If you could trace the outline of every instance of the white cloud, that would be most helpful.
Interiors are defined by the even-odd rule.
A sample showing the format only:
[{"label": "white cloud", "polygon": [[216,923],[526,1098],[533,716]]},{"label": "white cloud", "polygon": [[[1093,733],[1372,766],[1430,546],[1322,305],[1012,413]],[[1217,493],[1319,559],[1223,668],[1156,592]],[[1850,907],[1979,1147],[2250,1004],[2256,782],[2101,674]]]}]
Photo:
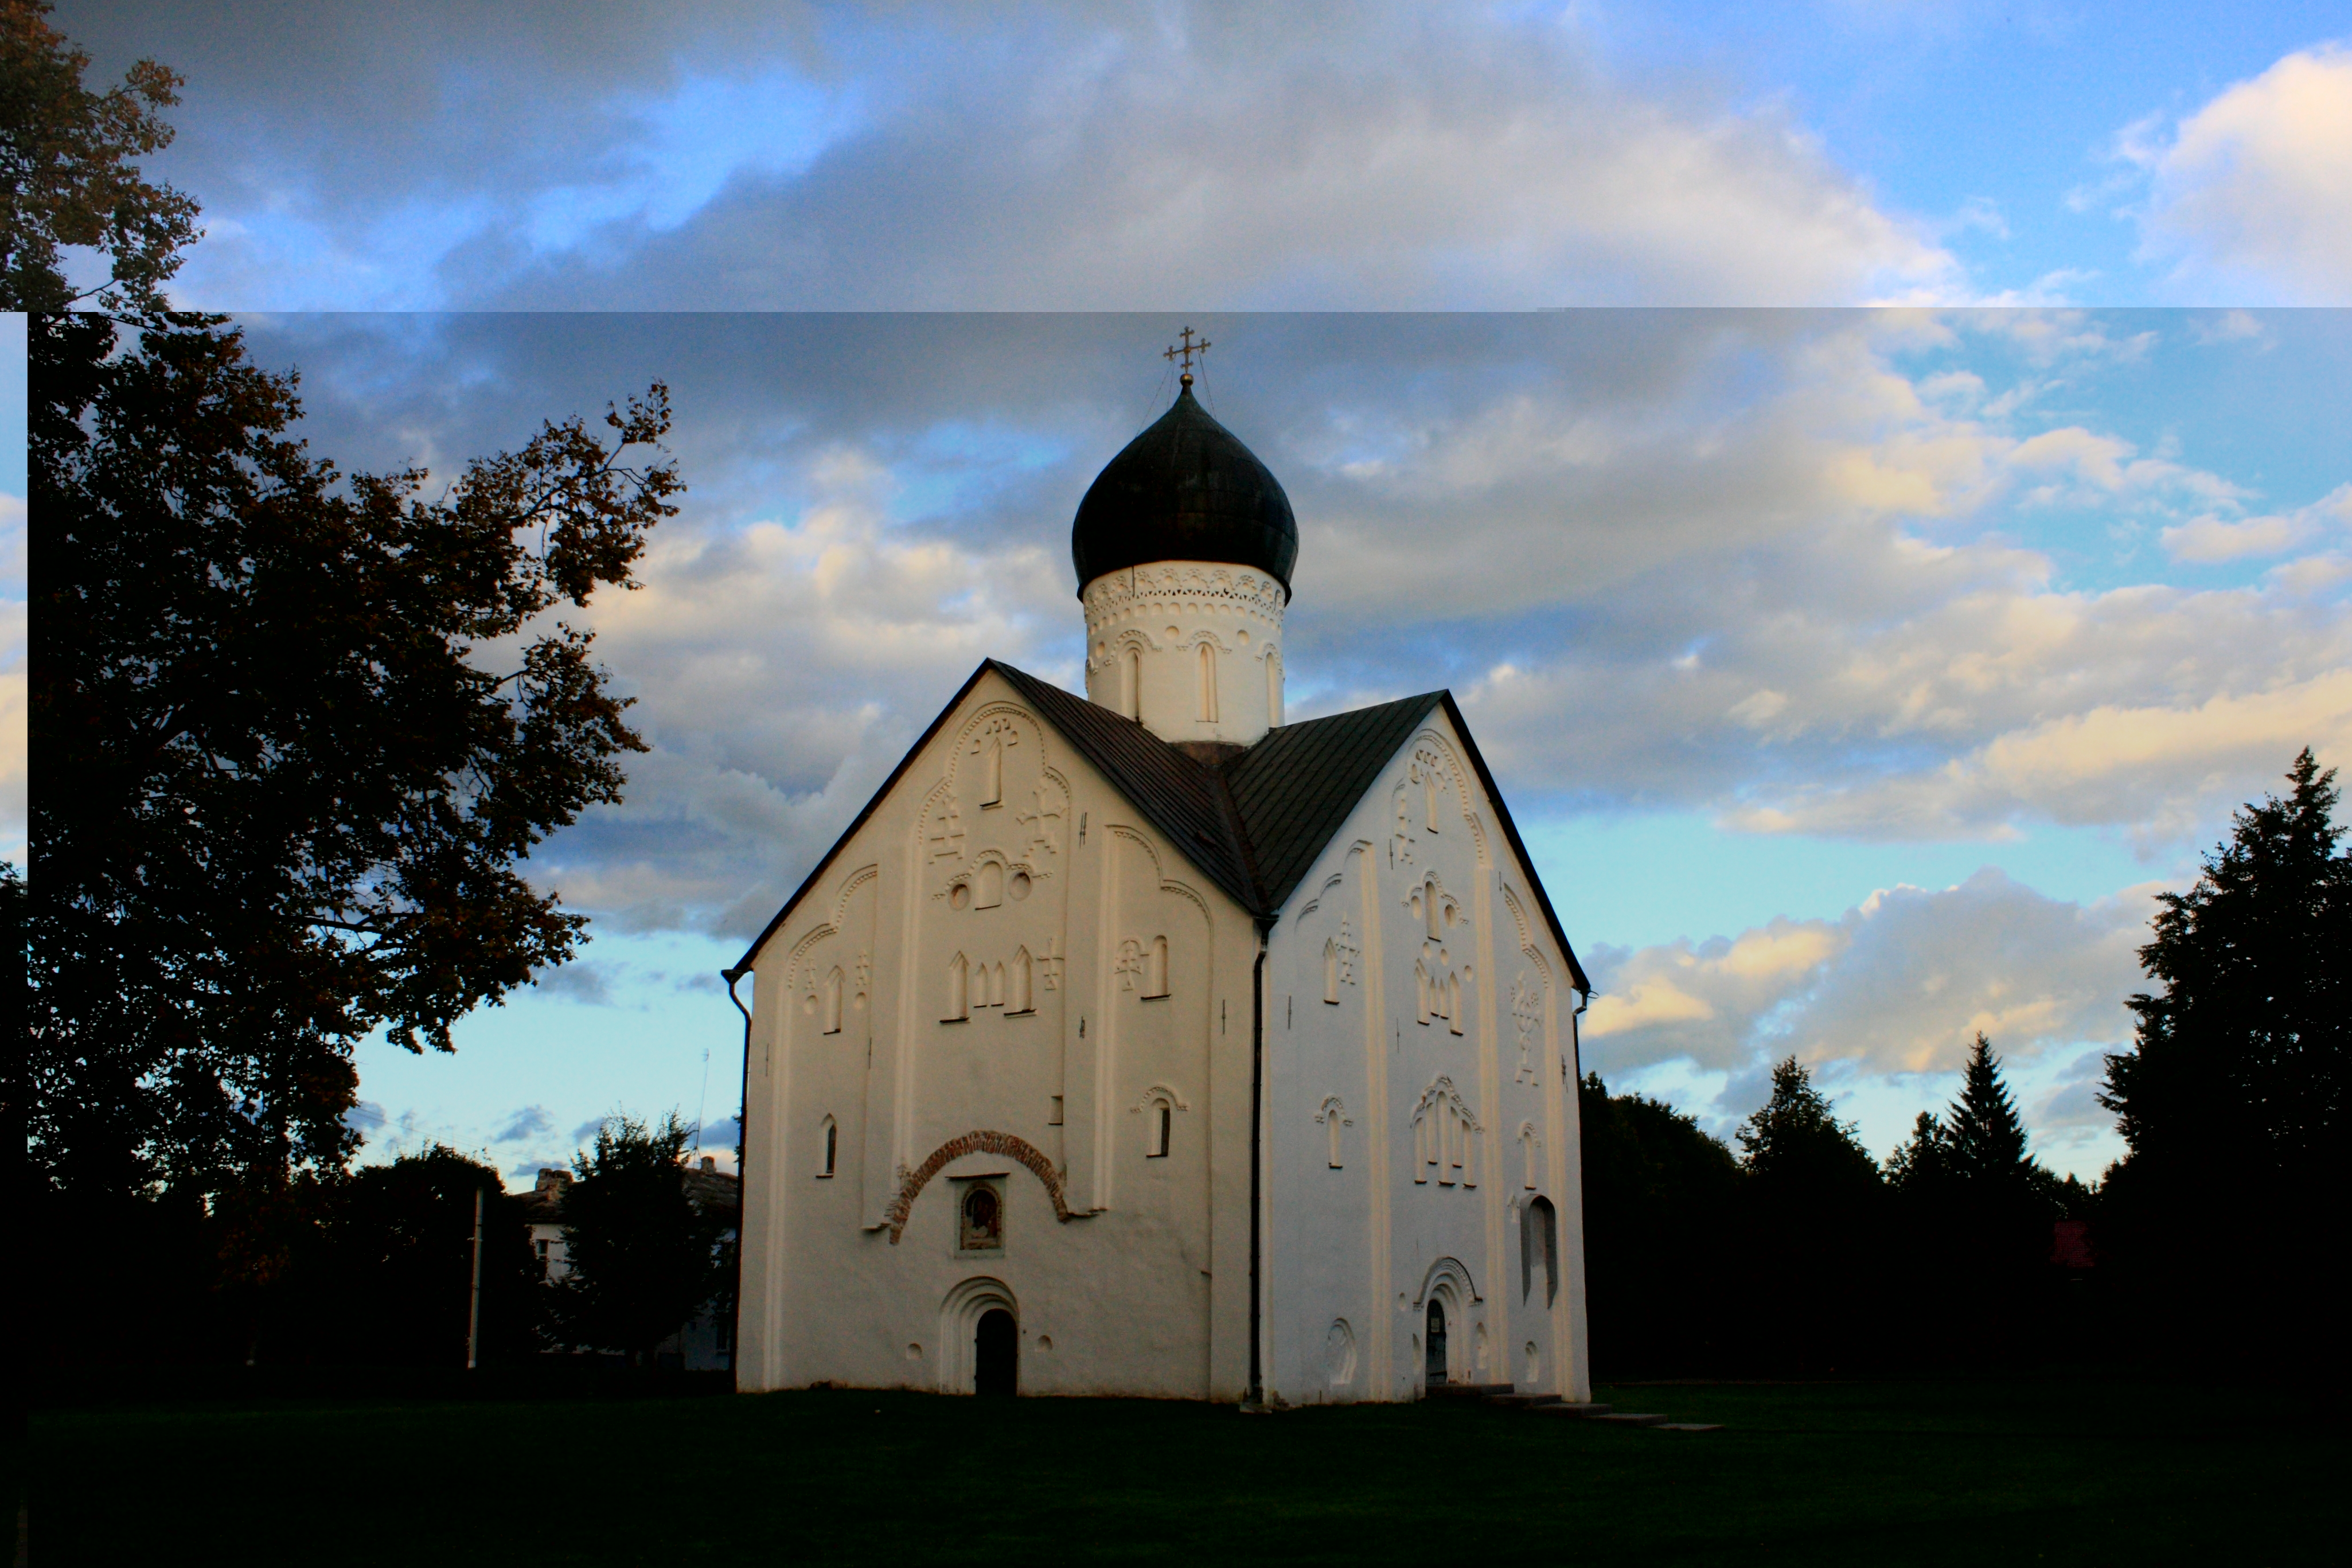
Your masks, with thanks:
[{"label": "white cloud", "polygon": [[2288,54],[2253,79],[2234,84],[2182,121],[2168,142],[2152,125],[2137,127],[2121,141],[2124,155],[2145,169],[2151,184],[2140,218],[2145,253],[2175,262],[2177,287],[2200,296],[2250,289],[2269,302],[2317,305],[2352,304],[2352,49],[2333,42]]},{"label": "white cloud", "polygon": [[2352,483],[2339,487],[2318,502],[2291,513],[2227,521],[2210,515],[2162,530],[2161,537],[2166,552],[2175,559],[2213,563],[2251,556],[2279,554],[2303,545],[2320,536],[2328,526],[2352,523]]},{"label": "white cloud", "polygon": [[2056,1044],[2123,1042],[2132,1025],[2121,999],[2140,984],[2136,955],[2152,912],[2151,888],[2134,889],[2088,906],[2048,898],[1989,868],[1958,886],[1933,891],[1906,886],[1879,891],[1836,921],[1776,921],[1734,938],[1654,946],[1595,963],[1599,990],[1584,1020],[1589,1058],[1611,1077],[1679,1059],[1705,1071],[1739,1073],[1778,1055],[1870,1074],[1941,1073],[1958,1068],[1979,1031],[2010,1058],[2032,1059]]}]

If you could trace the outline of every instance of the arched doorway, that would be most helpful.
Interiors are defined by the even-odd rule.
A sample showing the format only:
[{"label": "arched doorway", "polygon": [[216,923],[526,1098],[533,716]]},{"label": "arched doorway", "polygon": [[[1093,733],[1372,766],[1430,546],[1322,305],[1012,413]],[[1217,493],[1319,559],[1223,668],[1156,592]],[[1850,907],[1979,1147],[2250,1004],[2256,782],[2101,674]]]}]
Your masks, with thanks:
[{"label": "arched doorway", "polygon": [[1018,1353],[1017,1327],[1013,1313],[1000,1307],[985,1310],[977,1321],[974,1342],[974,1392],[978,1394],[1012,1396],[1017,1393]]},{"label": "arched doorway", "polygon": [[1446,1316],[1443,1300],[1433,1294],[1428,1302],[1424,1337],[1426,1382],[1432,1385],[1443,1385],[1447,1379],[1447,1337]]}]

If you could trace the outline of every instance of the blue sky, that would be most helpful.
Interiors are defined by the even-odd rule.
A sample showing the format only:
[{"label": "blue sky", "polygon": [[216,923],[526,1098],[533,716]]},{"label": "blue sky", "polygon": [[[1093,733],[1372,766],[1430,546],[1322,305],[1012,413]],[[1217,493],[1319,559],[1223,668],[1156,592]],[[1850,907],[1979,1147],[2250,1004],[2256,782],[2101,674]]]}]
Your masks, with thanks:
[{"label": "blue sky", "polygon": [[[1943,1099],[1974,1026],[2006,1052],[2044,1157],[2089,1175],[2119,1148],[2091,1098],[2098,1054],[2119,1044],[2147,910],[2305,744],[2352,756],[2352,6],[1921,5],[1015,7],[708,5],[682,15],[522,8],[64,5],[55,18],[108,75],[149,54],[189,77],[177,142],[153,166],[203,202],[208,233],[178,281],[185,303],[238,311],[264,363],[303,370],[315,447],[353,467],[454,466],[664,375],[677,390],[689,507],[656,544],[646,593],[599,610],[601,646],[654,739],[629,802],[548,845],[535,871],[596,921],[587,960],[461,1027],[455,1058],[361,1052],[370,1158],[440,1137],[527,1174],[607,1110],[731,1110],[739,1021],[715,978],[974,662],[993,653],[1075,685],[1077,635],[1065,530],[1087,479],[1172,392],[1155,352],[1187,321],[1219,340],[1203,392],[1286,481],[1306,530],[1291,647],[1294,704],[1310,713],[1445,683],[1462,697],[1602,994],[1588,1018],[1587,1061],[1730,1129],[1785,1051],[1811,1060],[1880,1152]],[[22,326],[8,325],[0,692],[6,837],[24,839]]]}]

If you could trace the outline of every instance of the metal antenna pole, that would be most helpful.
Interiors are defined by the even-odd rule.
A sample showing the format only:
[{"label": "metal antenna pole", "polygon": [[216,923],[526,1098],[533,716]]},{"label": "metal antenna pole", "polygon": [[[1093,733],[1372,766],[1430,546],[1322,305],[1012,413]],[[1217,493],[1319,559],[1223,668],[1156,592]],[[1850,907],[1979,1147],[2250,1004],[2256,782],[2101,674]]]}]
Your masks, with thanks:
[{"label": "metal antenna pole", "polygon": [[477,1368],[482,1268],[482,1237],[485,1201],[484,1190],[478,1185],[474,1215],[471,1293],[466,1365],[469,1371]]}]

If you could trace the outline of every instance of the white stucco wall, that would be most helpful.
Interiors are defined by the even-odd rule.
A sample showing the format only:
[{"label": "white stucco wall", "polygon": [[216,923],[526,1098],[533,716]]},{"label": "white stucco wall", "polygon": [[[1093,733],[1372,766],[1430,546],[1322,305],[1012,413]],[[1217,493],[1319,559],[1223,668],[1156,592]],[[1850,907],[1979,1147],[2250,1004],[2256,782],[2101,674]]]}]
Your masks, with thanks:
[{"label": "white stucco wall", "polygon": [[1087,584],[1082,596],[1087,628],[1087,694],[1091,700],[1136,719],[1163,740],[1254,742],[1282,720],[1282,622],[1288,594],[1273,577],[1247,568],[1210,563],[1162,562],[1109,573]]},{"label": "white stucco wall", "polygon": [[[757,957],[747,1126],[746,1253],[740,1385],[749,1389],[835,1384],[970,1389],[971,1326],[990,1305],[1007,1305],[1018,1320],[1022,1391],[1236,1398],[1246,1385],[1248,1130],[1253,924],[992,673],[970,691]],[[1004,1247],[993,1255],[959,1254],[957,1183],[997,1177],[1005,1201]],[[1170,1153],[1146,1152],[1160,1098],[1171,1103]],[[966,963],[968,1016],[952,1022],[950,964]],[[1167,995],[1152,997],[1156,942],[1165,940]],[[835,1171],[822,1173],[826,1124],[835,1128]],[[1030,1007],[1018,1007],[1022,958],[1027,958]]]},{"label": "white stucco wall", "polygon": [[[1571,973],[1442,708],[1399,752],[1300,885],[1270,936],[1268,956],[1267,1394],[1294,1404],[1414,1397],[1424,1375],[1421,1336],[1430,1293],[1447,1300],[1449,1378],[1590,1399],[1585,1329]],[[1559,1289],[1549,1292],[1539,1256],[1522,1284],[1522,1215],[1540,1196],[1557,1211]],[[1415,965],[1444,993],[1444,1017],[1428,1011]],[[1338,1164],[1332,1163],[1328,1118],[1340,1116]],[[1425,904],[1433,885],[1440,914],[1434,941]],[[1453,1129],[1428,1143],[1430,1123],[1451,1120]]]}]

